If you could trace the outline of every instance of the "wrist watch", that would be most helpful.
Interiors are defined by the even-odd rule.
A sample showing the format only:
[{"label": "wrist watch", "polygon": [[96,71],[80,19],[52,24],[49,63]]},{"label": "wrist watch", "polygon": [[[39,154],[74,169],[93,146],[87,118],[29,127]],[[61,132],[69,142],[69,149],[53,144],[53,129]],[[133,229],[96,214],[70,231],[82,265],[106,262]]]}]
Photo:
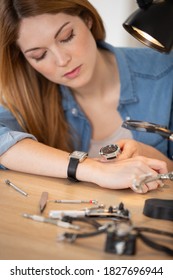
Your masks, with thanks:
[{"label": "wrist watch", "polygon": [[121,150],[119,146],[117,145],[112,144],[108,145],[104,147],[101,148],[99,154],[104,158],[108,160],[116,158],[121,152]]},{"label": "wrist watch", "polygon": [[69,156],[69,163],[67,171],[67,178],[72,181],[76,181],[77,183],[78,179],[76,177],[76,172],[78,164],[85,160],[87,158],[88,154],[88,153],[80,151],[76,151],[72,152]]}]

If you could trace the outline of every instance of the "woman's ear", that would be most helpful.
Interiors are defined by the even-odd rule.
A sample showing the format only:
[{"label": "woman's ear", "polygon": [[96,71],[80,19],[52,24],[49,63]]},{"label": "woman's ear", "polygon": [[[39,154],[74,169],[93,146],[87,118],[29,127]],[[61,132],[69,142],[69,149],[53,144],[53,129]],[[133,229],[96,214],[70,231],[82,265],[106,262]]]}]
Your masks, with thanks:
[{"label": "woman's ear", "polygon": [[93,19],[89,16],[87,16],[84,20],[88,28],[91,29],[93,24]]}]

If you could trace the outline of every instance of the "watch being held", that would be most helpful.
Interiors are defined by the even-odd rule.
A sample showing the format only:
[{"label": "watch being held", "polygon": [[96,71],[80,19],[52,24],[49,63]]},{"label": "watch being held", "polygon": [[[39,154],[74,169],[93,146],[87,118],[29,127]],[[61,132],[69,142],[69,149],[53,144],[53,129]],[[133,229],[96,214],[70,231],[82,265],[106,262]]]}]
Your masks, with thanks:
[{"label": "watch being held", "polygon": [[79,163],[83,162],[87,157],[88,155],[88,153],[81,151],[75,151],[70,154],[69,155],[69,163],[67,171],[67,177],[70,181],[74,181],[76,182],[79,180],[76,177],[76,171]]},{"label": "watch being held", "polygon": [[117,157],[121,152],[121,150],[119,146],[115,144],[112,144],[105,146],[101,148],[99,153],[104,159],[109,160],[117,158]]}]

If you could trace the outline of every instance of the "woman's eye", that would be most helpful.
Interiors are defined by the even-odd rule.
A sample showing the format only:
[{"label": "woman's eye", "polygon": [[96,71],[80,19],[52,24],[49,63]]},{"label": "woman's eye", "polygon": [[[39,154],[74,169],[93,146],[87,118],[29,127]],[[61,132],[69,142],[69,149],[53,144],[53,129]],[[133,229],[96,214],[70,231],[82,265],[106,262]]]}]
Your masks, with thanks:
[{"label": "woman's eye", "polygon": [[74,34],[73,29],[70,33],[65,39],[59,41],[62,43],[65,43],[71,41],[75,35]]},{"label": "woman's eye", "polygon": [[45,52],[39,57],[35,57],[34,59],[38,62],[45,58],[47,52]]}]

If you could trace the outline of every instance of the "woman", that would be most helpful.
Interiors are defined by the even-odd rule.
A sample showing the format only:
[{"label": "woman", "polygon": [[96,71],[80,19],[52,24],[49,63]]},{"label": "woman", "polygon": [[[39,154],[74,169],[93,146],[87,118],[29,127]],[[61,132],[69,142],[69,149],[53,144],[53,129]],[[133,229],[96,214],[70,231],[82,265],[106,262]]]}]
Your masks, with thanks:
[{"label": "woman", "polygon": [[[1,34],[0,51],[0,83],[1,87],[0,128],[0,159],[1,167],[30,173],[92,182],[106,188],[132,188],[135,178],[150,173],[154,176],[158,173],[167,172],[166,163],[169,169],[173,166],[170,156],[173,150],[172,146],[158,136],[141,136],[121,128],[122,121],[128,117],[145,120],[148,116],[148,121],[156,122],[161,120],[171,127],[172,108],[170,102],[172,98],[172,70],[173,62],[170,62],[172,55],[166,57],[150,50],[124,49],[116,49],[104,42],[105,34],[103,23],[99,15],[92,5],[86,0],[65,1],[57,0],[0,0],[0,30]],[[122,151],[117,159],[105,162],[98,157],[100,147],[117,142]],[[165,106],[160,113],[151,107],[156,99],[158,110],[157,91],[159,91],[161,105],[163,105],[163,92],[169,81],[170,85]],[[143,192],[159,187],[159,182],[152,182],[144,186]],[[69,153],[75,150],[82,151],[81,153],[75,153],[69,160]],[[141,68],[141,63],[145,65],[144,72]],[[153,75],[154,63],[157,69]],[[132,92],[140,87],[140,92]],[[132,83],[129,74],[133,75]],[[136,88],[131,88],[134,83]],[[151,87],[154,92],[152,96]],[[89,152],[89,157],[85,154]],[[77,154],[78,159],[74,159]]]}]

